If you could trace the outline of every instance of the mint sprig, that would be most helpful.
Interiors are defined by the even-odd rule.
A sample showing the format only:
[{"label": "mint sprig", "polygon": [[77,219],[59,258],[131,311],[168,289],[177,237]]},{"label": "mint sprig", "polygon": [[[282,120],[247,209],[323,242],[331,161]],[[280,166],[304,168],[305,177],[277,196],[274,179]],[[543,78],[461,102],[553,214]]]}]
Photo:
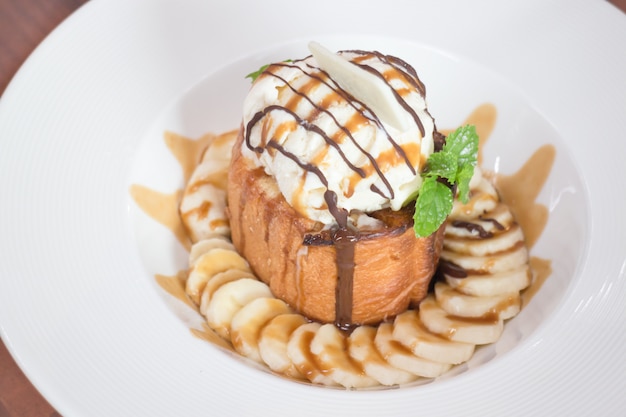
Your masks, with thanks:
[{"label": "mint sprig", "polygon": [[[447,136],[445,145],[441,151],[431,154],[428,159],[424,171],[421,175],[423,180],[417,196],[414,218],[414,230],[417,237],[427,237],[438,229],[443,223],[452,209],[454,196],[451,187],[455,185],[459,198],[463,203],[467,203],[469,196],[469,184],[476,165],[479,139],[474,126],[466,125],[459,128]],[[444,183],[440,180],[445,180],[448,184]]]},{"label": "mint sprig", "polygon": [[[254,71],[246,75],[244,78],[250,78],[252,83],[253,82],[272,64],[267,64],[262,66],[256,71]],[[286,59],[288,60],[281,61],[284,62],[294,62],[290,59]]]},{"label": "mint sprig", "polygon": [[245,78],[250,78],[251,80],[251,82],[253,82],[268,68],[270,64],[267,64],[262,66],[256,71],[254,71],[246,75]]}]

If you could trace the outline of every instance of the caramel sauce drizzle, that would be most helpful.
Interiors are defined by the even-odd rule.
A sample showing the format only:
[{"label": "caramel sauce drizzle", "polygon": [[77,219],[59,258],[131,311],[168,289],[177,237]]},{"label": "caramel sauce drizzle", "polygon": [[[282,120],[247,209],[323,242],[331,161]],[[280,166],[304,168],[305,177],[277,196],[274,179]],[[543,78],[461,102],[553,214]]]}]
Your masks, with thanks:
[{"label": "caramel sauce drizzle", "polygon": [[195,303],[188,297],[184,287],[189,273],[185,270],[179,272],[174,276],[169,276],[158,274],[155,275],[155,279],[161,288],[165,290],[166,292],[185,304],[197,312],[199,312],[199,310]]},{"label": "caramel sauce drizzle", "polygon": [[513,175],[497,174],[494,179],[495,185],[502,198],[509,206],[514,216],[524,232],[527,246],[532,248],[540,236],[547,222],[549,213],[547,208],[543,205],[534,203],[551,170],[555,158],[556,152],[553,145],[544,145],[537,149],[524,165]]},{"label": "caramel sauce drizzle", "polygon": [[185,185],[189,180],[197,165],[200,161],[204,151],[207,147],[216,137],[214,134],[208,133],[195,140],[177,134],[172,132],[166,131],[164,134],[164,141],[170,151],[177,160],[181,167]]},{"label": "caramel sauce drizzle", "polygon": [[552,261],[534,256],[530,258],[530,267],[533,274],[533,280],[530,286],[521,293],[522,308],[528,305],[534,296],[535,296],[552,272],[551,262]]},{"label": "caramel sauce drizzle", "polygon": [[192,328],[190,330],[192,334],[198,338],[221,347],[232,352],[236,352],[231,343],[227,341],[221,337],[209,327],[208,323],[204,322],[202,325],[202,329],[198,329]]},{"label": "caramel sauce drizzle", "polygon": [[179,215],[178,207],[182,196],[183,191],[179,189],[170,194],[162,193],[141,185],[133,184],[130,188],[130,193],[133,199],[143,212],[156,221],[170,230],[185,249],[190,250],[191,244]]},{"label": "caramel sauce drizzle", "polygon": [[[173,276],[169,276],[158,274],[155,275],[155,280],[163,290],[195,311],[199,313],[198,307],[188,296],[185,290],[185,284],[187,279],[188,271],[184,270]],[[202,322],[202,329],[191,328],[190,331],[192,334],[200,339],[207,341],[230,351],[236,352],[231,343],[218,335],[214,330],[209,327],[208,323]]]}]

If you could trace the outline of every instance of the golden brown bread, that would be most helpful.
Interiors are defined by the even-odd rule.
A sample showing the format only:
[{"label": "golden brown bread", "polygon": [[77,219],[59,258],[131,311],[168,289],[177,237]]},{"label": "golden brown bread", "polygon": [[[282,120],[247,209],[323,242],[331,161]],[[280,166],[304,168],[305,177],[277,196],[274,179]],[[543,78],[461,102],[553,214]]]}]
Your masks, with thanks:
[{"label": "golden brown bread", "polygon": [[[243,136],[241,131],[233,149],[228,181],[228,207],[232,240],[236,248],[248,261],[255,274],[270,287],[273,293],[312,320],[331,322],[335,320],[337,273],[336,248],[324,236],[321,224],[300,215],[288,204],[278,189],[275,180],[241,154]],[[412,225],[413,209],[409,207],[400,211],[382,210],[370,215],[384,222],[385,226],[372,232],[362,233],[355,247],[354,258],[352,324],[372,324],[397,315],[426,296],[430,280],[435,271],[443,241],[443,228],[427,238],[416,238]]]}]

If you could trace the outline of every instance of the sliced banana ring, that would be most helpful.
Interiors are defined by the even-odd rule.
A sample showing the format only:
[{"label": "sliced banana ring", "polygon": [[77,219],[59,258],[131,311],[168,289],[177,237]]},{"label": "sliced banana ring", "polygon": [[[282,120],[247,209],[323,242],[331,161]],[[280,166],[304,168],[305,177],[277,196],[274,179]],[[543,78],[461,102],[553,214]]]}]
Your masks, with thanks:
[{"label": "sliced banana ring", "polygon": [[438,305],[449,314],[454,316],[479,318],[494,314],[497,314],[501,319],[505,320],[515,316],[519,312],[521,305],[521,300],[519,292],[512,292],[489,296],[475,296],[464,294],[456,290],[445,283],[439,282],[435,284],[435,295]]},{"label": "sliced banana ring", "polygon": [[288,355],[301,374],[305,376],[312,383],[330,386],[336,386],[338,385],[328,374],[323,371],[317,363],[314,356],[311,351],[311,343],[317,331],[321,326],[319,323],[311,322],[298,327],[290,336],[287,346],[287,351]]},{"label": "sliced banana ring", "polygon": [[441,253],[441,258],[445,260],[453,263],[468,271],[480,273],[490,273],[490,274],[512,270],[527,264],[528,260],[528,253],[527,248],[523,245],[519,245],[511,250],[494,254],[483,256],[473,256],[450,251],[444,248]]},{"label": "sliced banana ring", "polygon": [[475,238],[479,235],[474,229],[474,231],[460,225],[455,226],[455,221],[459,220],[464,221],[468,221],[481,227],[486,232],[494,234],[499,233],[506,230],[514,224],[515,220],[509,208],[505,204],[499,203],[494,209],[479,216],[468,219],[460,219],[450,215],[445,227],[445,234],[446,238],[452,237],[469,238]]},{"label": "sliced banana ring", "polygon": [[388,363],[376,347],[375,343],[375,339],[377,328],[372,326],[363,325],[358,327],[352,332],[347,341],[349,354],[352,359],[358,362],[361,367],[367,375],[377,380],[380,384],[388,386],[405,384],[414,381],[418,378],[417,375],[395,367]]},{"label": "sliced banana ring", "polygon": [[200,162],[195,168],[184,190],[179,209],[181,220],[192,242],[197,242],[217,233],[226,236],[230,236],[230,229],[228,219],[225,213],[228,168],[230,163],[231,150],[237,136],[237,129],[214,137],[205,151]]},{"label": "sliced banana ring", "polygon": [[301,326],[308,322],[302,315],[293,313],[279,315],[270,320],[262,329],[258,340],[259,353],[262,359],[268,366],[272,370],[283,375],[297,379],[305,379],[304,375],[301,373],[290,358],[287,352],[287,345],[292,333]]},{"label": "sliced banana ring", "polygon": [[230,335],[233,346],[240,354],[258,362],[263,363],[258,344],[260,336],[261,330],[271,319],[279,315],[292,313],[292,309],[282,300],[272,297],[262,297],[253,300],[242,307],[233,317],[230,326]]},{"label": "sliced banana ring", "polygon": [[508,230],[493,235],[493,237],[483,239],[471,238],[450,238],[444,239],[444,248],[452,252],[469,255],[473,257],[478,257],[491,255],[506,251],[514,247],[520,243],[523,244],[524,240],[524,236],[519,225],[513,225]]},{"label": "sliced banana ring", "polygon": [[392,338],[393,326],[389,323],[383,323],[378,326],[375,338],[375,344],[382,356],[386,359],[388,363],[395,367],[414,374],[421,377],[432,378],[439,376],[451,368],[451,364],[441,363],[422,358],[416,355],[397,341]]},{"label": "sliced banana ring", "polygon": [[334,382],[347,388],[361,388],[379,385],[377,380],[367,375],[357,362],[352,360],[347,352],[346,343],[346,339],[339,329],[333,324],[323,324],[316,332],[311,342],[310,348],[315,357],[320,370],[330,376]]},{"label": "sliced banana ring", "polygon": [[216,290],[206,310],[206,318],[209,325],[221,336],[227,340],[231,338],[230,332],[232,320],[236,313],[240,311],[246,304],[257,298],[272,298],[273,296],[268,286],[264,283],[253,278],[243,278],[225,284]]},{"label": "sliced banana ring", "polygon": [[247,261],[236,252],[231,250],[219,248],[214,248],[203,255],[199,257],[190,273],[186,283],[186,292],[195,303],[199,304],[202,291],[211,277],[220,272],[227,271],[231,269],[246,270],[250,270]]},{"label": "sliced banana ring", "polygon": [[251,271],[244,271],[235,269],[231,269],[226,271],[218,273],[209,279],[204,288],[201,296],[200,307],[199,309],[202,315],[206,315],[207,310],[214,293],[224,284],[244,278],[256,279],[256,278]]},{"label": "sliced banana ring", "polygon": [[468,343],[479,345],[492,343],[498,340],[503,330],[503,320],[496,315],[489,315],[488,317],[474,318],[469,318],[449,315],[446,311],[442,309],[435,299],[433,295],[430,295],[420,303],[419,310],[419,317],[429,331],[440,335],[453,341]]},{"label": "sliced banana ring", "polygon": [[457,278],[444,274],[446,282],[453,288],[464,294],[482,297],[487,297],[501,294],[509,292],[519,292],[528,287],[531,282],[531,273],[528,263],[517,268],[498,273],[478,275],[474,274],[463,278]]},{"label": "sliced banana ring", "polygon": [[395,317],[393,328],[392,338],[396,340],[409,349],[416,355],[429,360],[436,362],[451,364],[460,364],[470,359],[474,351],[475,345],[470,343],[456,342],[445,338],[429,331],[420,320],[418,312],[414,310],[409,310]]},{"label": "sliced banana ring", "polygon": [[214,233],[199,241],[192,245],[188,258],[190,267],[193,268],[200,257],[212,249],[219,248],[235,251],[234,245],[232,243],[228,238],[224,236],[219,234]]}]

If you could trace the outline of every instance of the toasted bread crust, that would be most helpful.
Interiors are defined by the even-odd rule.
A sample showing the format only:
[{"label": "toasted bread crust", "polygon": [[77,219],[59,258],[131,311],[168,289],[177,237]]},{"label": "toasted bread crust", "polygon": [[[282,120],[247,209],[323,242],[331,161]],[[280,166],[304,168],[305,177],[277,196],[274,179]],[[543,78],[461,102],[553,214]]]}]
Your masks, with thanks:
[{"label": "toasted bread crust", "polygon": [[[318,236],[322,225],[297,213],[286,201],[278,189],[275,181],[240,153],[243,139],[241,131],[233,149],[228,181],[228,210],[233,244],[246,259],[257,276],[271,287],[272,293],[312,320],[330,323],[335,320],[337,272],[335,245],[330,244],[303,244],[307,235]],[[412,208],[396,212],[382,210],[371,215],[386,223],[384,228],[361,235],[356,244],[354,258],[352,324],[373,324],[392,317],[406,310],[412,302],[416,304],[426,296],[430,280],[434,274],[443,242],[443,228],[427,238],[416,238],[412,226]]]}]

